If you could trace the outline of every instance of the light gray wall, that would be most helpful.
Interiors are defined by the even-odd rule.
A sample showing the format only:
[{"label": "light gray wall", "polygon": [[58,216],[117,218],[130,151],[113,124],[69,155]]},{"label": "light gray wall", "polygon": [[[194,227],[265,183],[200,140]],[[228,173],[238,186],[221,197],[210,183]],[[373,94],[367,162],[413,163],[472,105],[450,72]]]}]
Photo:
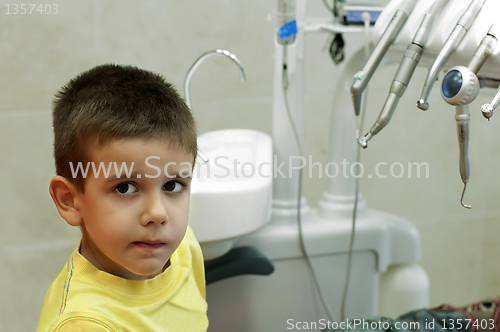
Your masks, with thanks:
[{"label": "light gray wall", "polygon": [[[73,76],[96,65],[109,62],[133,64],[162,74],[182,92],[184,76],[195,59],[203,53],[214,48],[225,48],[236,54],[244,64],[249,81],[240,85],[236,69],[224,59],[211,58],[199,69],[192,81],[192,102],[200,133],[223,128],[252,128],[271,134],[273,41],[273,23],[268,20],[274,14],[275,0],[148,1],[114,0],[76,1],[60,0],[58,15],[6,15],[6,1],[0,1],[0,185],[0,224],[0,331],[34,331],[44,294],[78,241],[79,231],[69,227],[58,215],[47,191],[50,178],[54,175],[50,110],[53,94]],[[361,157],[366,169],[374,167],[377,162],[427,162],[430,166],[430,179],[362,179],[361,188],[369,206],[406,217],[414,223],[421,233],[423,252],[422,264],[431,278],[431,305],[448,302],[459,305],[500,293],[498,254],[500,247],[497,239],[499,232],[499,177],[496,166],[500,160],[499,123],[495,116],[489,124],[479,114],[479,106],[492,99],[495,90],[484,91],[472,105],[471,144],[472,175],[465,201],[475,207],[469,211],[458,205],[462,187],[458,171],[458,157],[453,108],[442,101],[436,84],[430,100],[433,109],[423,113],[414,107],[427,71],[419,68],[389,126],[375,138]],[[313,35],[307,41],[306,80],[305,155],[313,155],[315,161],[327,163],[329,121],[334,89],[344,89],[335,81],[343,66],[335,67],[324,50],[326,35]],[[372,80],[366,126],[371,125],[378,115],[397,65],[389,65],[379,70]],[[314,207],[326,185],[325,179],[304,180],[304,193]],[[312,17],[329,15],[319,1],[310,1],[309,10]],[[359,45],[361,36],[346,36],[348,58]]]}]

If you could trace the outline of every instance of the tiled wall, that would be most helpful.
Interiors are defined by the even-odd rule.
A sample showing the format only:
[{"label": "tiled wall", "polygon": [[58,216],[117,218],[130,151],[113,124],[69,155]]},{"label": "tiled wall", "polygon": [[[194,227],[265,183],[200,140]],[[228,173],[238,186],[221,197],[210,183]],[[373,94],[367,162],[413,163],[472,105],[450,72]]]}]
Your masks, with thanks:
[{"label": "tiled wall", "polygon": [[[48,193],[48,182],[54,174],[50,109],[53,93],[76,74],[99,64],[110,62],[132,64],[161,73],[182,92],[184,76],[194,60],[204,52],[216,48],[226,48],[237,55],[244,64],[248,80],[245,84],[238,83],[238,72],[226,59],[210,58],[192,79],[192,102],[200,133],[216,129],[240,127],[271,132],[273,54],[272,53],[274,0],[149,1],[97,0],[91,1],[59,0],[57,14],[6,15],[8,1],[0,1],[0,224],[0,331],[34,331],[45,291],[78,241],[79,231],[69,227],[58,215]],[[496,166],[500,160],[499,126],[498,118],[487,124],[478,113],[479,106],[493,97],[494,90],[484,91],[471,108],[473,113],[471,149],[472,173],[466,201],[474,206],[473,210],[465,210],[458,204],[462,187],[458,172],[454,109],[443,103],[436,87],[431,96],[432,109],[424,113],[414,107],[427,70],[419,68],[389,126],[373,140],[368,150],[362,152],[362,161],[368,169],[378,162],[429,162],[430,179],[362,179],[361,189],[370,207],[401,215],[414,222],[421,233],[423,252],[422,264],[431,278],[431,305],[447,302],[459,305],[500,293],[498,254],[500,247],[497,238],[500,231],[498,198],[500,177]],[[312,35],[307,40],[306,81],[305,154],[314,156],[315,161],[327,162],[329,120],[334,89],[340,89],[335,80],[343,66],[335,67],[323,49],[327,35]],[[377,72],[372,81],[366,127],[375,120],[397,66],[388,65]],[[305,179],[303,192],[314,207],[326,185],[324,179]],[[311,16],[327,16],[321,1],[310,1]],[[361,36],[346,36],[348,58],[358,46]]]}]

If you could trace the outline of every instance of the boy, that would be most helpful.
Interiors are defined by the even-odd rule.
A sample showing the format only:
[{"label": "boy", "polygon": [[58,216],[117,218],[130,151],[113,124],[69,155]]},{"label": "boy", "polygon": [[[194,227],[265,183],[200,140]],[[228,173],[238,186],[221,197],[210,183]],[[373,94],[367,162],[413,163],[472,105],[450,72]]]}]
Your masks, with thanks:
[{"label": "boy", "polygon": [[49,192],[61,216],[70,226],[80,226],[82,233],[81,241],[49,289],[44,300],[38,326],[37,332],[92,331],[206,331],[208,325],[202,252],[187,224],[192,166],[197,152],[196,131],[193,117],[183,100],[161,76],[134,67],[113,65],[102,65],[83,73],[68,83],[56,96],[53,107],[54,149],[57,175],[50,181]]}]

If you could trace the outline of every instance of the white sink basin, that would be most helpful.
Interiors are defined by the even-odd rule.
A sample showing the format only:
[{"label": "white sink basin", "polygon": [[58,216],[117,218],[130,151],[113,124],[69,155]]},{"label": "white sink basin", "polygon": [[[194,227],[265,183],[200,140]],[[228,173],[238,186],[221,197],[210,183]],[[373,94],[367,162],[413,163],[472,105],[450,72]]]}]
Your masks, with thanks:
[{"label": "white sink basin", "polygon": [[208,158],[209,162],[203,162],[199,156],[193,173],[193,179],[191,187],[191,195],[189,223],[202,247],[205,259],[215,258],[229,251],[239,236],[252,232],[261,227],[270,220],[272,191],[273,168],[272,167],[273,155],[271,138],[266,134],[258,131],[245,129],[230,129],[208,132],[198,137],[198,147]]}]

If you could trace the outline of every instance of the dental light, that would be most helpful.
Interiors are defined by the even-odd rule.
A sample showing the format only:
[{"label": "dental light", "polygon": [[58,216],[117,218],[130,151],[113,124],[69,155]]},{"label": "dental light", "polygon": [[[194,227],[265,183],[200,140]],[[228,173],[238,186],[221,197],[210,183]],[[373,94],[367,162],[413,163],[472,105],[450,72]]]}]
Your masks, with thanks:
[{"label": "dental light", "polygon": [[427,13],[423,17],[420,27],[417,31],[410,45],[408,46],[397,72],[391,85],[389,94],[378,118],[368,133],[357,141],[363,148],[367,148],[368,144],[372,137],[380,132],[389,122],[396,108],[397,104],[404,93],[419,61],[423,51],[436,14],[437,14],[449,0],[436,0]]},{"label": "dental light", "polygon": [[500,30],[500,25],[498,20],[491,27],[487,34],[482,40],[468,66],[457,66],[452,68],[448,71],[443,79],[441,92],[444,99],[447,103],[456,106],[456,112],[457,130],[459,145],[460,155],[459,159],[460,173],[464,186],[461,198],[461,205],[466,208],[471,208],[471,206],[464,204],[463,199],[470,173],[470,166],[468,146],[469,144],[469,124],[470,118],[469,109],[469,105],[477,96],[479,92],[480,86],[477,74],[485,62],[492,53],[497,43],[497,35]]},{"label": "dental light", "polygon": [[403,1],[391,20],[386,29],[379,39],[375,48],[362,70],[355,75],[355,80],[351,87],[351,91],[355,114],[358,116],[361,110],[361,100],[362,94],[370,80],[374,72],[390,46],[394,41],[397,35],[403,26],[414,7],[416,0],[403,0]]},{"label": "dental light", "polygon": [[456,49],[471,26],[483,5],[486,0],[473,0],[462,16],[461,16],[453,30],[449,36],[437,57],[429,70],[420,98],[417,102],[417,107],[422,110],[426,110],[429,108],[428,99],[434,83],[438,74],[442,69],[452,54]]}]

